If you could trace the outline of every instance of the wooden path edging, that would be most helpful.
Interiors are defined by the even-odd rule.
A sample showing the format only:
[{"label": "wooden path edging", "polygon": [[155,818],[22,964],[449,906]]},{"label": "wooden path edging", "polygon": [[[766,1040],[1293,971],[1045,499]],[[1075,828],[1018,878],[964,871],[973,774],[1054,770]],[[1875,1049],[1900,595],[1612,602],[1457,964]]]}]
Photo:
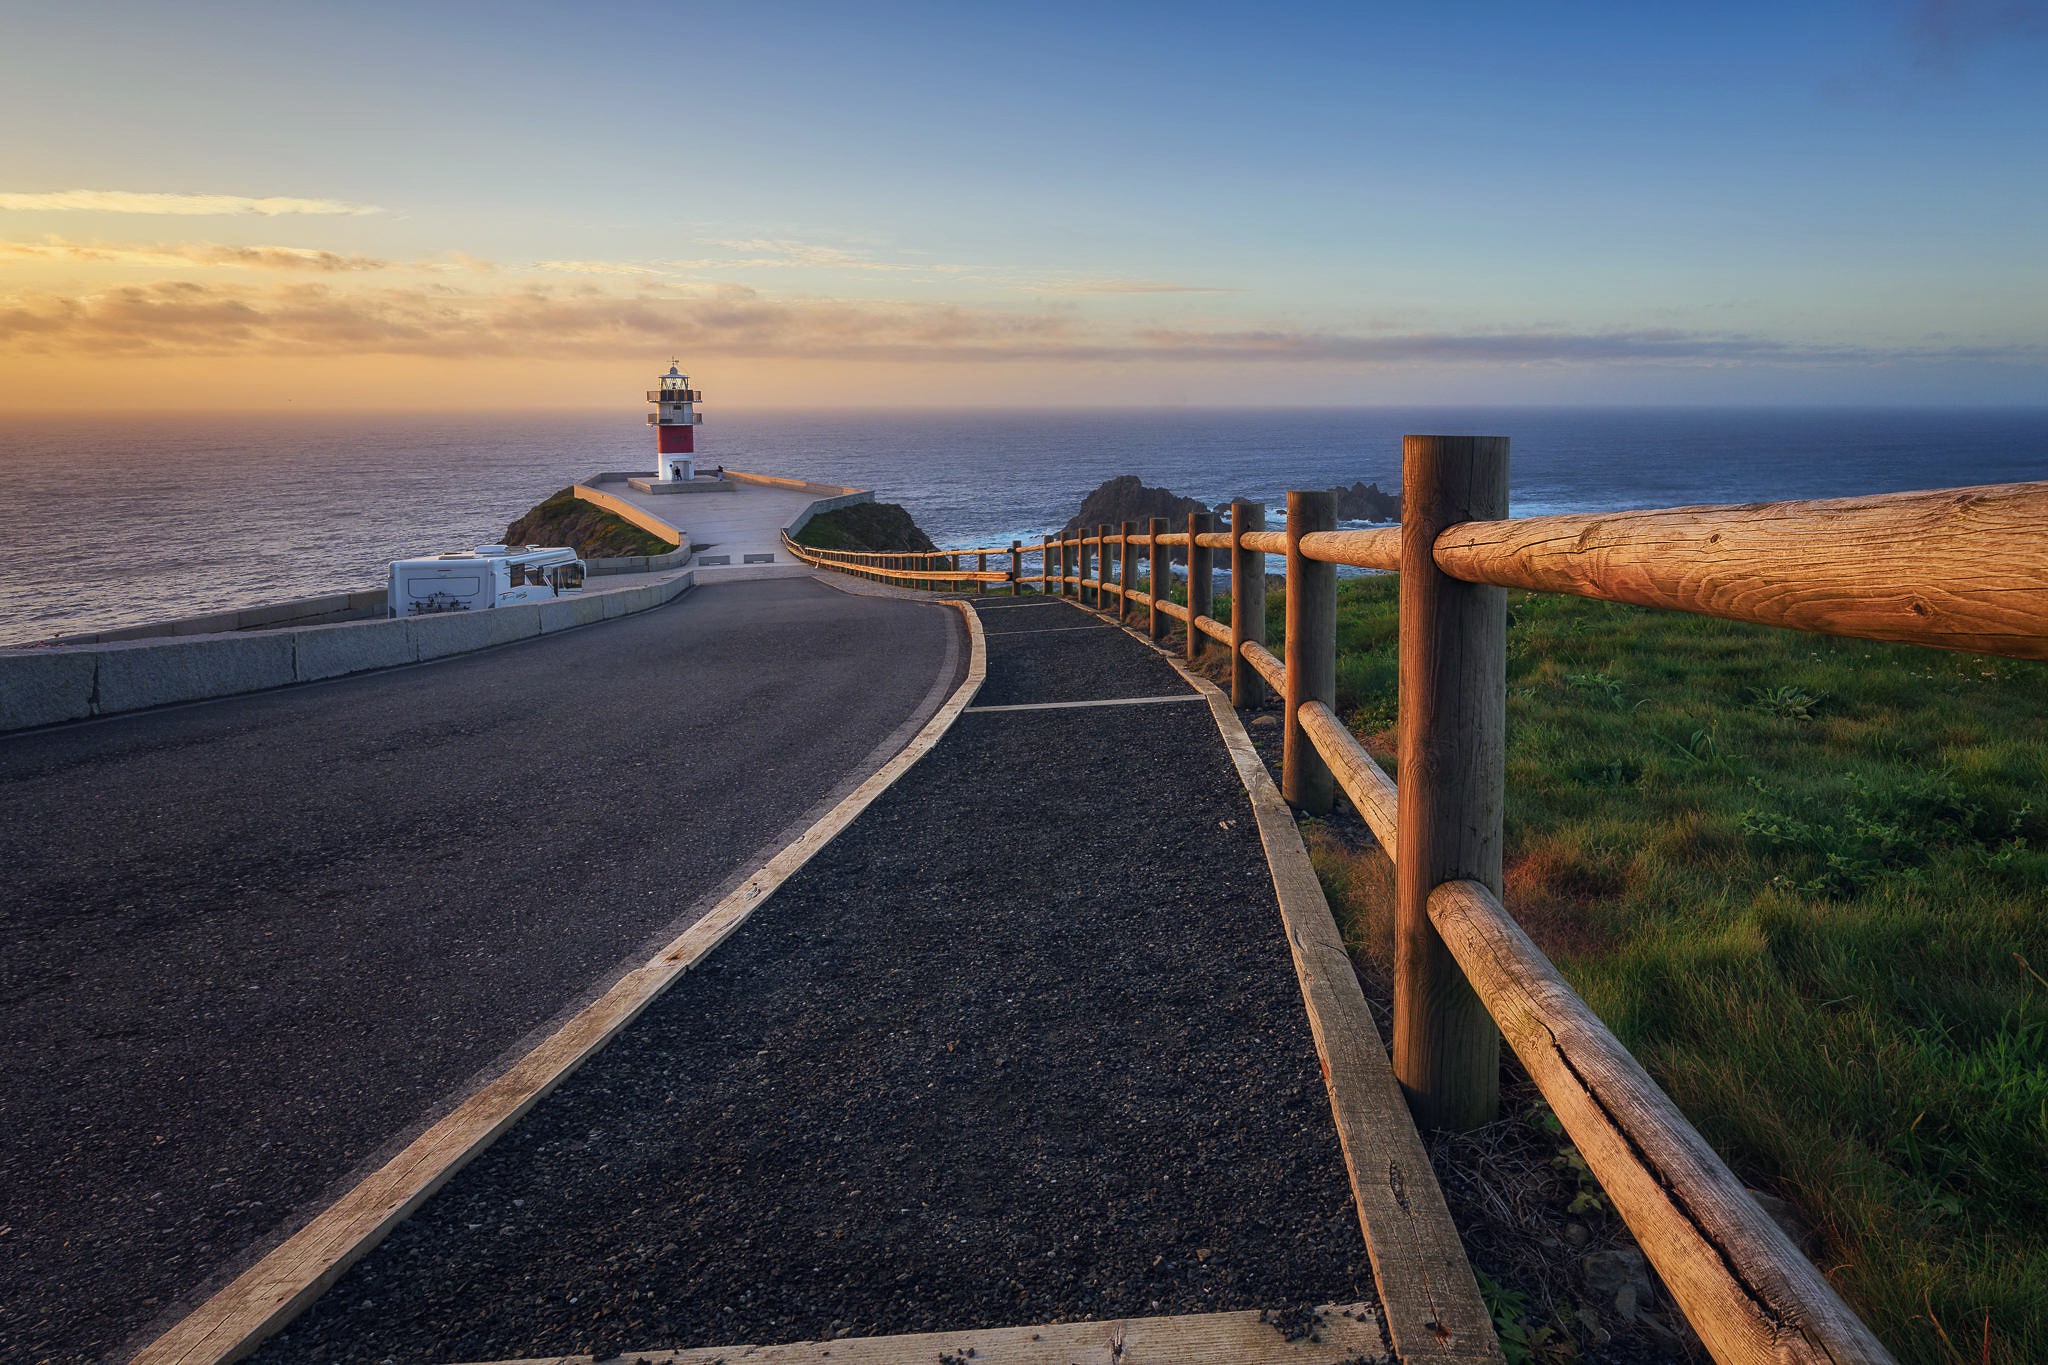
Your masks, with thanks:
[{"label": "wooden path edging", "polygon": [[132,1358],[134,1365],[225,1365],[243,1358],[291,1321],[474,1158],[617,1035],[674,983],[715,949],[785,882],[938,743],[978,691],[987,675],[985,637],[971,607],[955,602],[967,619],[970,653],[967,675],[909,744],[650,960],[622,977],[611,988],[495,1079],[487,1083],[324,1211]]},{"label": "wooden path edging", "polygon": [[1133,628],[1125,632],[1160,653],[1205,699],[1253,807],[1319,1058],[1392,1346],[1399,1361],[1497,1365],[1504,1360],[1477,1283],[1324,894],[1295,822],[1225,693]]},{"label": "wooden path edging", "polygon": [[[656,1365],[888,1365],[934,1360],[972,1361],[974,1365],[1339,1365],[1382,1358],[1383,1342],[1372,1304],[1343,1304],[1316,1308],[1313,1333],[1292,1340],[1256,1310],[1177,1316],[1163,1316],[766,1345],[745,1345],[677,1350],[630,1350],[608,1360]],[[590,1355],[554,1355],[487,1363],[491,1365],[595,1365]]]}]

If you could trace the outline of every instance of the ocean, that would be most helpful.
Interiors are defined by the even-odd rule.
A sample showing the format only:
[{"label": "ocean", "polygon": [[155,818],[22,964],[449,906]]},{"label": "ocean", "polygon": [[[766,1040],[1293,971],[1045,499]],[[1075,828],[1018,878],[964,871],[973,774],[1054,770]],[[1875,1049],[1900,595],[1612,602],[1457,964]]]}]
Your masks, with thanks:
[{"label": "ocean", "polygon": [[[1515,515],[1849,495],[2048,478],[2048,410],[1919,410],[1374,408],[1370,409],[711,413],[700,433],[700,463],[871,487],[880,500],[903,503],[939,545],[1000,544],[1058,528],[1098,483],[1124,473],[1210,503],[1250,496],[1280,507],[1286,490],[1370,481],[1394,489],[1404,431],[1467,432],[1510,436],[1512,505]],[[651,438],[637,409],[600,414],[152,416],[144,418],[0,419],[0,520],[9,556],[0,584],[0,645],[379,584],[391,559],[497,540],[509,522],[547,495],[594,471],[650,468]]]}]

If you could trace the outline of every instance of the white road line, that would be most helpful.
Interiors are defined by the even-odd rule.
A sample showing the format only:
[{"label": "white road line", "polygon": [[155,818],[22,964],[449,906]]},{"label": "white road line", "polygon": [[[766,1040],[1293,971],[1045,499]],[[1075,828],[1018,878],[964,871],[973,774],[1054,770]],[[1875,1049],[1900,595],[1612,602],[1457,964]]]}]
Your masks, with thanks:
[{"label": "white road line", "polygon": [[650,1003],[717,947],[759,906],[944,737],[986,679],[985,635],[973,613],[960,604],[968,619],[970,653],[967,674],[909,743],[651,959],[620,977],[608,991],[422,1133],[419,1137],[135,1356],[129,1365],[220,1365],[241,1359],[292,1320],[456,1173],[636,1018]]},{"label": "white road line", "polygon": [[1026,711],[1194,702],[1205,701],[1200,694],[1178,694],[1174,695],[1133,698],[968,707],[963,714]]}]

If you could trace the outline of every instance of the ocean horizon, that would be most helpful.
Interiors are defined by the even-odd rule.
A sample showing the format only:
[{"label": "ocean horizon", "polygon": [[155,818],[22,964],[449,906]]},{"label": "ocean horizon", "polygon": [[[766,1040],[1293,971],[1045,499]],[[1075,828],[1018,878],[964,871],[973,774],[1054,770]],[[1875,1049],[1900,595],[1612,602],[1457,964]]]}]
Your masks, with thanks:
[{"label": "ocean horizon", "polygon": [[[1402,407],[1261,409],[716,409],[700,430],[700,463],[872,488],[879,500],[903,504],[941,546],[1032,540],[1067,521],[1088,491],[1122,473],[1209,503],[1248,496],[1278,507],[1287,490],[1369,482],[1398,487],[1400,436],[1419,431],[1506,435],[1511,444],[1511,505],[1514,515],[1843,496],[2048,478],[2048,407]],[[591,472],[652,468],[652,441],[639,410],[612,412],[191,414],[11,417],[0,421],[0,514],[14,555],[0,593],[0,645],[378,584],[393,559],[491,541],[532,504]]]}]

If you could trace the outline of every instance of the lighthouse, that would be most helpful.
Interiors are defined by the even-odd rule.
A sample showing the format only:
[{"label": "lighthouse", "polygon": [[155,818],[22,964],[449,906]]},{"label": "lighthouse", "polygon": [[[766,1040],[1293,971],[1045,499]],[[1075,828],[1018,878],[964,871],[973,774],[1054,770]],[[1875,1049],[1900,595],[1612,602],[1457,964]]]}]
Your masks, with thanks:
[{"label": "lighthouse", "polygon": [[703,419],[696,409],[702,393],[689,388],[689,380],[672,361],[671,369],[659,378],[659,389],[647,392],[647,400],[657,405],[656,411],[647,415],[647,422],[657,430],[657,462],[656,481],[662,483],[686,482],[694,478],[694,429]]}]

